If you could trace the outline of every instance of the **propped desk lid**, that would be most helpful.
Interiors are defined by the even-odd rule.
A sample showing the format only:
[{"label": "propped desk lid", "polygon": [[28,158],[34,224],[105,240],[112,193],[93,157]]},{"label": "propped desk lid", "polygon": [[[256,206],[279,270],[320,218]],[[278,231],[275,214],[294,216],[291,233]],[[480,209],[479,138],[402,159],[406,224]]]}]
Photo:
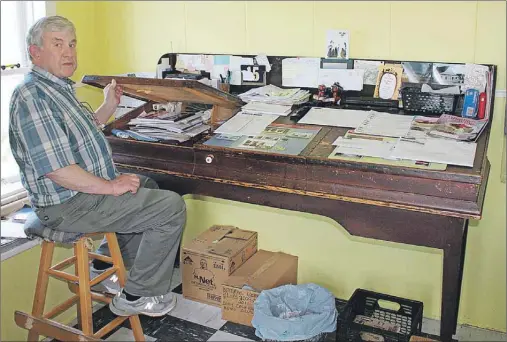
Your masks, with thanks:
[{"label": "propped desk lid", "polygon": [[240,98],[194,80],[164,79],[107,76],[85,75],[82,79],[82,83],[101,88],[105,88],[114,78],[117,84],[122,86],[125,95],[144,101],[151,101],[163,103],[172,102],[186,102],[208,104],[230,109],[234,109],[240,107],[243,103]]},{"label": "propped desk lid", "polygon": [[238,97],[232,95],[194,80],[168,79],[139,78],[133,77],[99,76],[93,75],[85,75],[82,79],[82,83],[101,88],[105,88],[114,78],[117,84],[123,86],[123,93],[128,96],[145,101],[150,101],[162,103],[173,102],[183,102],[209,104],[213,106],[211,117],[211,123],[214,124],[228,119],[234,115],[243,104],[242,100]]}]

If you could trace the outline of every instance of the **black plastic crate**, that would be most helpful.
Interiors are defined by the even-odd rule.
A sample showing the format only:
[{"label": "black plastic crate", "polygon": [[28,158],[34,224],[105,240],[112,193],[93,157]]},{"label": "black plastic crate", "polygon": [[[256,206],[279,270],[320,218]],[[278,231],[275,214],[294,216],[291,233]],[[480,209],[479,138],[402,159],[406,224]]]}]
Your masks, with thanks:
[{"label": "black plastic crate", "polygon": [[409,88],[401,89],[403,109],[406,112],[414,112],[422,114],[432,114],[436,115],[445,114],[454,114],[459,97],[459,95],[447,94],[439,94],[423,92],[417,88]]},{"label": "black plastic crate", "polygon": [[[337,326],[336,341],[363,341],[360,336],[361,332],[374,334],[382,336],[385,342],[409,341],[412,334],[421,334],[423,311],[423,303],[418,301],[411,300],[361,289],[356,290],[339,316]],[[400,326],[400,331],[396,332],[361,324],[355,323],[354,320],[359,315],[374,318]],[[398,304],[400,308],[396,310],[379,306],[379,301],[386,301]]]}]

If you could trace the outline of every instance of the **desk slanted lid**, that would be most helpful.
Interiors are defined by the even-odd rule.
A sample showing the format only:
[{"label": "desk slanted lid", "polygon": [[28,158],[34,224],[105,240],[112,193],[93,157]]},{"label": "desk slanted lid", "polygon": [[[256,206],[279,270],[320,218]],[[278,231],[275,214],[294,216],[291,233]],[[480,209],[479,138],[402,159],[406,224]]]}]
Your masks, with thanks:
[{"label": "desk slanted lid", "polygon": [[233,109],[240,107],[243,103],[240,98],[194,80],[170,79],[162,79],[127,77],[107,76],[85,75],[82,79],[82,83],[101,88],[105,88],[114,78],[117,84],[122,86],[125,95],[144,101],[152,101],[161,103],[174,102],[188,102],[215,105],[226,108]]}]

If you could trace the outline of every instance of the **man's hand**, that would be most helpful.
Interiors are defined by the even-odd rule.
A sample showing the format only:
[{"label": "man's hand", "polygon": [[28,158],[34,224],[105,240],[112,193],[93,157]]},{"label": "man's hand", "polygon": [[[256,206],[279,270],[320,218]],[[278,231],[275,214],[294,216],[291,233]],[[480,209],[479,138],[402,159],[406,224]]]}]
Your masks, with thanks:
[{"label": "man's hand", "polygon": [[113,180],[109,181],[112,187],[112,194],[115,196],[119,196],[127,192],[136,193],[140,185],[140,180],[138,176],[133,174],[122,174]]},{"label": "man's hand", "polygon": [[120,99],[123,93],[123,88],[119,85],[117,85],[115,80],[113,79],[111,83],[106,86],[103,91],[104,95],[104,103],[109,109],[116,110],[116,109],[120,102]]},{"label": "man's hand", "polygon": [[104,100],[103,104],[99,107],[95,113],[96,118],[100,124],[106,124],[110,118],[116,110],[120,102],[120,99],[123,93],[123,89],[121,86],[117,85],[115,80],[113,79],[111,83],[106,86],[103,91],[104,95]]}]

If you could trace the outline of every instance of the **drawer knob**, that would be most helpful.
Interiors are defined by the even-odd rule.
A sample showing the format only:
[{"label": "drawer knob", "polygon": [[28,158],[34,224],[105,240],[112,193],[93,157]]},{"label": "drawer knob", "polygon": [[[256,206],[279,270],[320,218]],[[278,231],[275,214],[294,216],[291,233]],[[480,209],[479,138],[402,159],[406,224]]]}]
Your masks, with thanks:
[{"label": "drawer knob", "polygon": [[206,163],[211,164],[213,161],[214,157],[211,153],[210,155],[207,155],[205,159]]}]

